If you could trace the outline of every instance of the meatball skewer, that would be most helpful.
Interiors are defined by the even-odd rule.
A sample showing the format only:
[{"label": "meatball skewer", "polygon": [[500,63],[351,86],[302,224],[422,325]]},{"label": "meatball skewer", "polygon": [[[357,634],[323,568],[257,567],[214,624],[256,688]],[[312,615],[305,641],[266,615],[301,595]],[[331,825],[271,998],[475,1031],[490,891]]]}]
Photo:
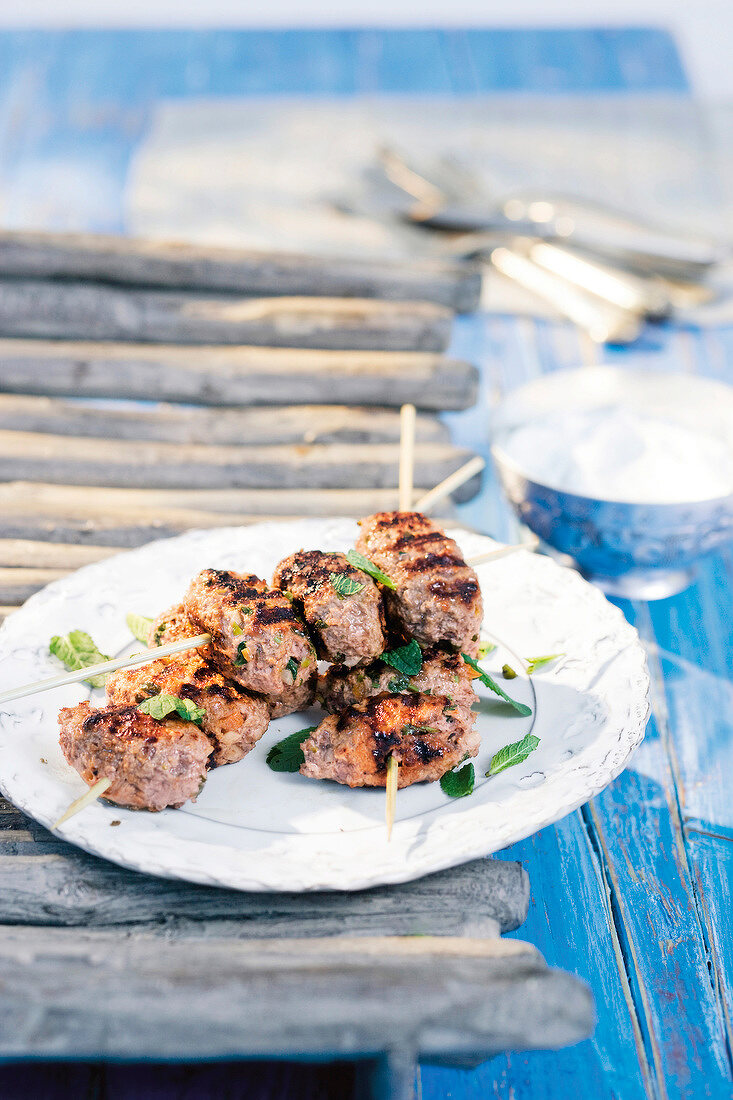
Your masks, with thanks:
[{"label": "meatball skewer", "polygon": [[338,713],[375,695],[387,693],[421,693],[445,696],[461,705],[470,707],[477,699],[473,686],[475,674],[459,654],[446,652],[434,647],[423,651],[421,669],[412,676],[403,675],[385,661],[377,659],[365,667],[349,668],[344,665],[333,665],[318,679],[317,700],[329,712]]},{"label": "meatball skewer", "polygon": [[242,575],[224,570],[206,569],[192,581],[185,598],[185,610],[194,626],[210,633],[214,661],[224,676],[250,691],[266,696],[271,702],[273,716],[282,716],[310,705],[314,696],[317,667],[316,653],[302,623],[288,600],[281,591],[273,589],[254,575]]},{"label": "meatball skewer", "polygon": [[157,695],[167,695],[189,700],[202,709],[201,727],[213,746],[210,766],[214,767],[236,762],[247,754],[267,730],[270,719],[270,709],[265,699],[246,691],[224,677],[212,662],[205,660],[199,650],[169,658],[159,658],[135,670],[122,670],[110,676],[105,687],[109,705],[137,705]]},{"label": "meatball skewer", "polygon": [[395,583],[395,588],[385,590],[386,611],[400,626],[408,638],[414,637],[422,646],[444,642],[475,657],[483,614],[481,594],[477,574],[466,564],[455,541],[447,537],[443,530],[422,514],[415,512],[386,512],[373,515],[361,520],[361,533],[356,545],[357,550],[373,561]]},{"label": "meatball skewer", "polygon": [[93,709],[86,700],[75,707],[62,709],[59,718],[61,748],[68,762],[93,789],[101,778],[111,780],[103,794],[107,800],[126,807],[159,811],[167,807],[179,807],[190,799],[195,799],[205,781],[212,744],[204,732],[193,722],[169,717],[159,721],[132,705],[116,705]]},{"label": "meatball skewer", "polygon": [[365,662],[377,656],[385,649],[384,614],[379,589],[370,576],[352,565],[343,553],[302,550],[280,562],[274,572],[274,584],[290,598],[308,626],[320,658],[333,662]]},{"label": "meatball skewer", "polygon": [[392,756],[399,764],[397,780],[399,788],[418,782],[437,780],[467,757],[478,755],[480,737],[474,729],[475,715],[470,708],[441,695],[387,693],[371,697],[346,709],[340,714],[330,714],[302,744],[305,762],[300,769],[301,774],[314,778],[328,778],[352,787],[371,786],[387,786],[388,760]]}]

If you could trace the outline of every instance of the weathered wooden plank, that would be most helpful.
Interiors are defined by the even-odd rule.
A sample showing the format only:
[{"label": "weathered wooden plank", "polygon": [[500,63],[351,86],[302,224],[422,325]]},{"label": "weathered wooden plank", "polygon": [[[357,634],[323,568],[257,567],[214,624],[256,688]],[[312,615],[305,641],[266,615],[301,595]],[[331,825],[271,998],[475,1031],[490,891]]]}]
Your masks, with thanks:
[{"label": "weathered wooden plank", "polygon": [[655,663],[663,676],[668,750],[682,817],[686,852],[696,888],[695,895],[703,926],[713,989],[719,1008],[729,1052],[733,1051],[733,927],[731,923],[731,891],[733,887],[733,806],[731,802],[729,770],[720,763],[726,759],[733,734],[733,682],[733,633],[729,619],[727,594],[733,583],[733,561],[728,551],[699,565],[697,584],[674,598],[650,606],[650,617],[658,647],[653,648]]},{"label": "weathered wooden plank", "polygon": [[[212,408],[160,403],[128,405],[120,402],[113,405],[83,400],[20,395],[0,394],[0,429],[127,440],[147,440],[164,442],[256,445],[272,443],[380,443],[400,441],[399,413],[395,409],[323,405],[232,408],[228,407]],[[416,419],[416,438],[420,441],[446,441],[449,437],[448,428],[434,416],[419,414]]]},{"label": "weathered wooden plank", "polygon": [[184,292],[123,289],[103,284],[0,279],[0,335],[78,340],[144,341],[185,344],[247,344],[255,346],[408,351],[443,351],[450,340],[452,312],[445,307],[426,302],[393,302],[365,299],[287,297],[273,298],[224,298]]},{"label": "weathered wooden plank", "polygon": [[462,409],[474,404],[478,390],[478,373],[474,365],[440,355],[420,352],[378,352],[276,348],[202,346],[198,347],[11,339],[0,339],[0,389],[7,392],[80,397],[121,397],[223,406],[315,404],[331,403],[399,406],[407,401],[427,409]]},{"label": "weathered wooden plank", "polygon": [[[508,849],[505,856],[519,860],[529,871],[531,894],[529,914],[519,934],[536,945],[551,966],[564,968],[589,983],[598,1007],[598,1022],[589,1040],[559,1054],[549,1051],[539,1054],[504,1052],[465,1079],[467,1100],[495,1096],[508,1100],[554,1100],[577,1092],[579,1096],[646,1100],[655,1095],[653,1075],[648,1064],[639,1017],[629,985],[623,954],[615,928],[608,882],[579,811]],[[455,1089],[456,1074],[448,1070],[424,1066],[422,1070],[422,1100],[442,1100]]]},{"label": "weathered wooden plank", "polygon": [[0,533],[2,537],[129,548],[157,538],[168,537],[191,529],[245,525],[270,519],[281,520],[305,516],[359,516],[396,507],[397,495],[395,489],[256,489],[206,490],[102,488],[93,486],[70,486],[22,482],[0,482]]},{"label": "weathered wooden plank", "polygon": [[694,871],[698,902],[704,922],[711,967],[722,1012],[729,1050],[733,1050],[733,924],[730,919],[733,908],[733,829],[707,830],[703,827],[687,824],[687,845]]},{"label": "weathered wooden plank", "polygon": [[65,576],[70,572],[71,568],[4,568],[0,567],[0,602],[11,604],[19,604],[48,584]]},{"label": "weathered wooden plank", "polygon": [[[14,928],[5,926],[0,933],[0,1056],[180,1058],[247,1056],[361,1055],[396,1048],[431,1056],[486,1057],[504,1048],[559,1047],[588,1035],[593,1023],[592,999],[586,987],[571,976],[548,969],[534,947],[514,940],[437,937],[336,937],[311,939],[195,940],[195,947],[183,937],[172,942],[157,934]],[[141,1012],[141,1005],[155,1005],[154,1013]],[[104,996],[90,995],[102,983]],[[193,1012],[180,1011],[185,1004],[196,1005]]]},{"label": "weathered wooden plank", "polygon": [[90,855],[62,841],[0,798],[0,864],[3,888],[0,894],[0,923],[97,926],[152,922],[174,917],[194,922],[228,921],[239,927],[230,934],[239,937],[290,935],[377,934],[388,929],[396,934],[490,935],[493,927],[503,932],[519,927],[526,915],[530,891],[527,878],[519,863],[482,859],[408,883],[353,893],[250,894],[141,875]]},{"label": "weathered wooden plank", "polygon": [[[681,1095],[723,1095],[730,1086],[731,1069],[717,984],[711,976],[702,918],[696,905],[695,889],[684,841],[678,793],[670,762],[668,721],[661,670],[651,650],[649,663],[652,682],[652,716],[645,740],[635,758],[635,768],[629,769],[586,808],[586,823],[604,865],[613,894],[616,919],[632,991],[642,1017],[645,1043],[659,1089],[671,1079]],[[640,603],[623,607],[647,643],[654,642],[647,605]]]},{"label": "weathered wooden plank", "polygon": [[[399,455],[399,444],[268,445],[259,447],[161,443],[142,440],[130,446],[106,439],[76,438],[72,446],[64,437],[40,433],[0,430],[0,480],[40,480],[55,483],[144,488],[149,487],[194,489],[243,488],[388,488],[396,484]],[[415,449],[415,486],[430,488],[465,463],[472,453],[444,442],[416,444]],[[478,476],[456,491],[458,500],[473,497],[481,483]]]},{"label": "weathered wooden plank", "polygon": [[29,569],[75,569],[110,556],[118,552],[122,548],[89,545],[87,546],[20,539],[8,539],[0,538],[0,567],[17,567]]},{"label": "weathered wooden plank", "polygon": [[98,234],[9,232],[0,233],[0,277],[91,280],[128,285],[165,287],[173,289],[204,289],[265,296],[334,296],[431,301],[464,312],[477,308],[481,283],[480,273],[473,266],[428,259],[409,260],[329,257],[195,245],[191,243],[145,240]]}]

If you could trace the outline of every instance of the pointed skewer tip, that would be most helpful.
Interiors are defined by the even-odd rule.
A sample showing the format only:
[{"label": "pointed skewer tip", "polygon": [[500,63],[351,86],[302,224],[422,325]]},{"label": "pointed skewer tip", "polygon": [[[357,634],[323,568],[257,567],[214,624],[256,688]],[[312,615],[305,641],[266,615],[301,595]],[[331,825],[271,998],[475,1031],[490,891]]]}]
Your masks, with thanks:
[{"label": "pointed skewer tip", "polygon": [[53,832],[71,818],[88,806],[104,793],[112,785],[112,779],[105,777],[96,782],[87,792],[71,803],[67,809],[51,827]]}]

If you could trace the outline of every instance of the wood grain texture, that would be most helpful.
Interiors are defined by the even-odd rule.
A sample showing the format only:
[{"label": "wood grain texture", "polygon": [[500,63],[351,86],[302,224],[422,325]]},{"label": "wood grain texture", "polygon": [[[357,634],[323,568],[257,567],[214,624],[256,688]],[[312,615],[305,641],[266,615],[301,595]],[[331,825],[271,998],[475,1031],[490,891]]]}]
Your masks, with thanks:
[{"label": "wood grain texture", "polygon": [[90,545],[86,546],[20,539],[8,539],[0,538],[0,567],[19,567],[27,569],[75,569],[110,556],[118,552],[120,548]]},{"label": "wood grain texture", "polygon": [[[162,403],[128,405],[121,401],[114,404],[51,397],[0,394],[0,429],[125,440],[146,440],[163,442],[255,445],[281,443],[382,443],[399,441],[399,414],[393,409],[331,405],[255,407],[241,408],[223,407],[215,409]],[[422,414],[417,417],[416,436],[419,441],[446,441],[449,437],[448,428],[435,417]]]},{"label": "wood grain texture", "polygon": [[[118,487],[201,489],[240,488],[287,488],[292,490],[316,488],[389,488],[396,484],[400,444],[316,444],[251,446],[182,444],[140,441],[131,446],[109,439],[76,438],[72,445],[62,436],[40,433],[0,430],[0,479]],[[473,454],[448,443],[419,443],[415,448],[415,485],[428,489],[464,464]],[[479,489],[479,475],[457,490],[456,499],[468,499]]]},{"label": "wood grain texture", "polygon": [[463,409],[475,403],[479,374],[473,365],[441,355],[421,352],[370,352],[349,350],[203,346],[199,347],[83,341],[0,339],[0,390],[7,392],[78,397],[115,397],[228,406],[314,404],[330,403],[399,406],[409,401],[424,409]]},{"label": "wood grain texture", "polygon": [[[486,1057],[506,1047],[534,1045],[540,1035],[544,1046],[560,1046],[586,1036],[593,1023],[592,1001],[585,987],[571,976],[548,969],[533,946],[515,941],[407,937],[249,940],[237,941],[169,939],[149,933],[7,927],[0,929],[0,968],[4,977],[0,998],[0,1055],[7,1057],[32,1051],[38,1056],[203,1058],[235,1056],[349,1056],[399,1047],[432,1056]],[[104,979],[104,997],[89,997],[90,985]],[[140,1005],[155,1003],[155,1015],[140,1012]],[[181,1012],[181,1004],[196,1005],[195,1012]]]},{"label": "wood grain texture", "polygon": [[[193,936],[197,924],[202,937],[217,927],[223,935],[236,939],[266,936],[311,936],[380,934],[387,928],[400,935],[488,936],[519,927],[525,917],[529,899],[529,881],[519,864],[496,860],[480,860],[406,884],[353,893],[249,894],[140,875],[73,848],[0,798],[0,875],[4,884],[0,899],[0,923],[78,926],[103,926],[177,921]],[[38,899],[43,897],[43,910],[38,908]]]},{"label": "wood grain texture", "polygon": [[[611,889],[587,832],[581,813],[577,812],[508,849],[503,855],[531,868],[531,893],[529,913],[519,935],[535,943],[550,965],[562,968],[589,981],[596,1001],[598,1019],[592,1036],[585,1042],[559,1053],[547,1051],[542,1053],[509,1052],[478,1068],[465,1080],[466,1096],[473,1100],[493,1095],[512,1100],[558,1100],[566,1088],[577,1085],[579,1097],[617,1097],[624,1100],[647,1100],[654,1095],[653,1078],[647,1063],[641,1027],[618,938],[614,933]],[[457,1078],[450,1070],[422,1067],[422,1100],[443,1100]],[[548,921],[548,914],[564,913],[561,932],[556,919]]]},{"label": "wood grain texture", "polygon": [[[193,529],[244,525],[261,521],[325,515],[358,516],[396,507],[397,489],[231,489],[227,490],[143,489],[110,488],[22,482],[0,482],[0,537],[130,548],[157,538],[168,537]],[[443,516],[449,511],[444,502]]]},{"label": "wood grain texture", "polygon": [[[566,31],[322,31],[303,33],[170,32],[165,35],[98,33],[0,35],[7,109],[0,113],[8,209],[15,224],[121,229],[123,222],[122,192],[131,157],[159,100],[260,94],[276,86],[280,94],[321,96],[416,92],[452,96],[490,90],[532,92],[533,109],[559,119],[568,101],[557,90],[586,95],[579,109],[588,117],[625,101],[617,92],[674,90],[674,113],[679,112],[686,81],[670,38],[658,31],[586,29]],[[422,1067],[422,1100],[484,1100],[488,1095],[507,1100],[558,1100],[567,1096],[617,1097],[622,1100],[681,1096],[674,1075],[662,1083],[644,1075],[636,1035],[644,1010],[638,985],[625,996],[630,977],[614,917],[626,882],[603,873],[581,816],[577,815],[511,851],[527,865],[533,885],[533,902],[524,936],[538,944],[553,965],[566,966],[590,980],[601,1014],[594,1038],[564,1051],[503,1055],[473,1073]],[[728,660],[730,581],[716,573],[700,604],[694,594],[687,617],[679,616],[679,602],[668,602],[668,637],[658,645],[677,657],[691,623],[685,659],[702,675],[699,685],[672,663],[663,663],[669,705],[670,745],[684,769],[684,793],[692,809],[712,808],[716,788],[725,791],[731,708],[720,685],[720,666],[710,667],[711,656]],[[546,371],[587,361],[586,350],[570,327],[499,317],[474,317],[456,325],[456,352],[483,364],[482,406],[453,424],[468,446],[484,445],[488,405],[498,387],[511,386]],[[315,1084],[303,1067],[228,1064],[198,1068],[108,1067],[92,1087],[124,1100],[142,1096],[245,1092],[250,1100],[346,1100],[350,1084]],[[689,820],[687,849],[699,888],[693,900],[708,931],[712,974],[730,942],[730,908],[723,856],[730,843],[693,830],[722,828],[721,822]],[[652,360],[729,380],[733,353],[733,328],[699,336],[672,327],[648,333],[644,347]],[[498,492],[491,487],[463,513],[492,533],[512,537]],[[50,1072],[69,1086],[64,1090],[45,1079],[43,1096],[82,1095],[88,1086],[66,1076],[72,1069],[56,1066]],[[637,805],[631,802],[617,812],[640,820],[639,841],[647,849],[656,841]],[[620,106],[624,139],[635,140],[632,119],[643,117],[642,101],[630,112]],[[25,1065],[18,1098],[42,1093],[30,1068]],[[665,881],[661,862],[663,896],[674,898],[680,875]],[[728,1100],[730,1088],[715,1093],[712,1078],[700,1095]],[[704,1064],[709,1054],[701,1041],[690,1056]],[[217,378],[213,381],[214,403],[228,403]],[[98,1000],[103,990],[97,969],[89,986]],[[267,401],[271,383],[262,381],[262,402],[277,401],[282,387]],[[69,365],[63,392],[74,394],[73,370]],[[697,1014],[696,996],[685,1007],[692,1027]],[[600,90],[615,93],[598,104],[589,95]],[[624,354],[608,351],[611,361],[623,364]],[[349,400],[332,392],[315,400]],[[403,382],[396,376],[389,388],[394,393]],[[634,865],[634,846],[623,850]],[[575,831],[571,840],[564,829],[570,821]],[[50,385],[61,376],[49,368]],[[415,399],[407,392],[394,403]],[[710,596],[718,605],[710,618]],[[206,389],[202,371],[196,383]]]},{"label": "wood grain texture", "polygon": [[410,351],[443,351],[450,339],[452,312],[445,307],[426,302],[390,302],[368,299],[286,297],[276,298],[225,298],[170,291],[123,289],[102,284],[0,279],[0,336],[191,344],[247,344],[255,346]]},{"label": "wood grain texture", "polygon": [[67,575],[71,570],[65,567],[55,568],[40,567],[30,568],[17,567],[13,568],[0,568],[0,603],[11,604],[19,604],[23,602],[46,585]]},{"label": "wood grain texture", "polygon": [[0,277],[91,280],[117,284],[234,292],[242,295],[281,296],[324,296],[432,301],[466,313],[476,308],[480,292],[481,275],[473,266],[435,260],[410,260],[328,257],[193,245],[189,243],[143,240],[102,234],[15,232],[0,233]]}]

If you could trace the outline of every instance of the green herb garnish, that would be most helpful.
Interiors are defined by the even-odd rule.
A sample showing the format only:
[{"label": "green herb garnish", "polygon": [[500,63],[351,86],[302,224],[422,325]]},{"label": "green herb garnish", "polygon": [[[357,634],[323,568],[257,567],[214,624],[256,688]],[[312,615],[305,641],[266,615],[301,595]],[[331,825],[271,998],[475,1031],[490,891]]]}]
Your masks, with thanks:
[{"label": "green herb garnish", "polygon": [[[72,630],[65,636],[53,636],[50,642],[50,652],[55,656],[71,671],[79,670],[90,666],[109,661],[110,657],[101,653],[89,634],[80,630]],[[104,686],[108,674],[90,675],[86,680],[92,687],[97,688]]]},{"label": "green herb garnish", "polygon": [[513,699],[507,695],[499,685],[485,672],[480,668],[476,660],[463,652],[462,656],[464,660],[474,671],[478,673],[478,677],[482,683],[516,710],[521,716],[529,716],[532,712],[530,707]]},{"label": "green herb garnish", "polygon": [[385,574],[370,560],[356,550],[349,550],[345,556],[351,565],[372,577],[376,581],[386,587],[393,590],[396,588],[395,582]]},{"label": "green herb garnish", "polygon": [[404,735],[410,735],[419,736],[423,734],[438,734],[439,730],[435,727],[423,726],[418,726],[408,723],[402,726],[401,733]]},{"label": "green herb garnish", "polygon": [[517,674],[513,668],[507,664],[502,665],[502,674],[505,679],[510,680],[516,678]]},{"label": "green herb garnish", "polygon": [[300,661],[292,656],[286,663],[286,667],[291,674],[294,682],[295,682],[300,665]]},{"label": "green herb garnish", "polygon": [[475,772],[473,763],[469,763],[464,766],[443,775],[440,780],[440,786],[444,794],[451,798],[458,798],[465,797],[473,793],[475,782]]},{"label": "green herb garnish", "polygon": [[359,593],[365,588],[365,584],[356,580],[352,577],[345,573],[330,573],[330,579],[332,586],[340,599]]},{"label": "green herb garnish", "polygon": [[382,653],[379,659],[394,668],[404,676],[413,677],[420,673],[423,663],[422,652],[418,643],[413,639],[407,645]]},{"label": "green herb garnish", "polygon": [[539,668],[543,667],[557,658],[565,656],[565,653],[556,653],[550,655],[528,658],[526,658],[527,668],[528,675],[530,675]]},{"label": "green herb garnish", "polygon": [[233,663],[235,667],[240,667],[247,663],[249,659],[249,652],[247,648],[247,641],[245,640],[240,642],[237,649],[237,655]]},{"label": "green herb garnish", "polygon": [[206,715],[205,709],[197,705],[193,701],[168,694],[158,694],[146,699],[137,706],[139,711],[149,715],[156,720],[160,721],[175,712],[183,719],[198,725]]},{"label": "green herb garnish", "polygon": [[305,759],[301,746],[307,738],[317,727],[314,726],[295,732],[274,745],[269,751],[266,758],[266,762],[273,771],[293,773],[298,772]]},{"label": "green herb garnish", "polygon": [[126,623],[133,636],[139,641],[147,644],[154,619],[132,613],[126,615]]},{"label": "green herb garnish", "polygon": [[505,746],[498,751],[492,758],[489,770],[485,773],[487,777],[495,775],[509,767],[522,763],[537,747],[540,743],[540,738],[528,733],[522,740]]},{"label": "green herb garnish", "polygon": [[496,644],[486,641],[479,642],[478,659],[482,660],[497,648]]},{"label": "green herb garnish", "polygon": [[398,694],[403,693],[409,688],[409,678],[403,675],[399,675],[390,680],[387,685],[387,689],[389,692]]}]

